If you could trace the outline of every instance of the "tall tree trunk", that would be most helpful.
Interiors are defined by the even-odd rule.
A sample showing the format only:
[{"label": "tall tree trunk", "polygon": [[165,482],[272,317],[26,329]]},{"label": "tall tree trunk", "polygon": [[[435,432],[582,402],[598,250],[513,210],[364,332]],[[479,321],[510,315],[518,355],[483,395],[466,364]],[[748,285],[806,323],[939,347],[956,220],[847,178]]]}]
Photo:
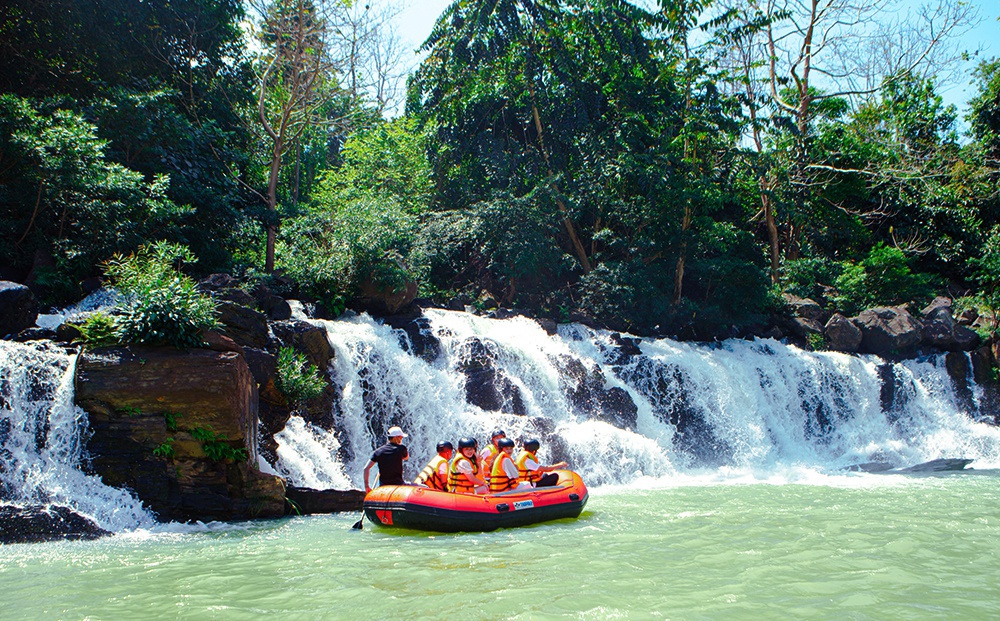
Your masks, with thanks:
[{"label": "tall tree trunk", "polygon": [[270,165],[267,196],[268,219],[266,225],[266,240],[265,271],[269,273],[274,272],[275,256],[275,243],[277,227],[277,187],[279,179],[281,165],[283,145],[281,139],[275,136],[272,154],[272,160]]},{"label": "tall tree trunk", "polygon": [[[556,203],[562,215],[562,220],[569,236],[578,260],[585,274],[591,271],[592,267],[583,244],[578,235],[569,214],[569,210],[565,203],[559,195],[557,183],[553,182],[549,185],[554,190]],[[538,137],[539,146],[550,177],[554,175],[547,150],[544,143],[542,126],[539,111],[535,102],[535,91],[532,84],[529,88],[532,102],[532,114]]]}]

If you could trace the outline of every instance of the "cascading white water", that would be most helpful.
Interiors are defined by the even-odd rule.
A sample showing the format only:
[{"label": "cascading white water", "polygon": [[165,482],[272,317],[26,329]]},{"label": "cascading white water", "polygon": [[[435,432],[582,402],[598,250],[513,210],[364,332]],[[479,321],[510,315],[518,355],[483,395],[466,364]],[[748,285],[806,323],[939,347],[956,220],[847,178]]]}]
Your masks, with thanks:
[{"label": "cascading white water", "polygon": [[73,381],[76,358],[51,344],[23,344],[0,340],[0,501],[22,504],[62,504],[92,519],[101,527],[113,531],[147,528],[155,524],[155,520],[136,498],[126,491],[106,486],[98,476],[86,474],[80,470],[86,426],[86,414],[73,402]]},{"label": "cascading white water", "polygon": [[[438,441],[469,435],[484,440],[492,428],[502,427],[510,437],[530,437],[552,428],[560,451],[591,485],[626,484],[642,477],[658,478],[711,471],[729,475],[746,472],[758,477],[793,468],[828,471],[867,461],[886,461],[902,467],[946,456],[974,459],[973,468],[1000,468],[1000,429],[975,420],[980,413],[963,411],[940,358],[888,365],[878,357],[808,352],[771,340],[734,340],[712,345],[683,343],[664,339],[639,341],[639,350],[623,357],[613,334],[576,325],[562,326],[554,337],[527,318],[496,320],[442,310],[426,310],[430,332],[440,345],[437,357],[411,355],[404,334],[363,315],[324,323],[337,356],[330,371],[343,393],[338,424],[343,460],[309,462],[296,450],[294,464],[281,467],[296,482],[349,478],[356,486],[373,447],[384,441],[374,432],[399,423],[410,433],[411,475],[420,469]],[[472,340],[489,344],[492,366],[516,389],[525,415],[484,410],[467,402],[461,365],[464,347]],[[604,388],[627,394],[634,406],[634,424],[627,430],[598,419],[572,398],[581,374],[599,378]],[[278,439],[285,450],[317,442],[318,432],[295,422]],[[895,403],[883,412],[882,390],[887,371],[895,383]],[[553,454],[544,443],[539,457],[547,461]]]},{"label": "cascading white water", "polygon": [[[412,458],[407,474],[415,475],[440,440],[472,435],[482,441],[498,426],[513,438],[542,437],[541,460],[567,459],[592,486],[716,473],[722,476],[767,476],[785,470],[835,471],[850,464],[878,460],[905,466],[943,457],[973,458],[975,468],[1000,468],[1000,429],[975,420],[990,413],[977,411],[980,394],[974,384],[971,399],[958,399],[941,357],[889,364],[876,357],[806,352],[771,340],[733,341],[710,345],[644,339],[623,353],[621,336],[576,325],[561,326],[557,335],[548,335],[536,322],[523,318],[496,320],[441,310],[427,310],[425,323],[435,351],[421,353],[405,334],[363,315],[323,322],[336,355],[329,372],[341,390],[336,430],[322,430],[295,416],[278,436],[278,471],[294,484],[318,488],[355,488],[372,449],[384,440],[379,434],[394,423],[405,426]],[[73,404],[72,382],[75,358],[56,346],[0,341],[0,502],[66,504],[112,531],[151,527],[155,520],[134,497],[80,471],[86,415]],[[470,343],[476,343],[510,398],[500,410],[486,410],[467,402],[466,387]],[[593,394],[614,395],[626,416],[616,421],[602,414]],[[885,382],[893,383],[893,402],[885,403]]]}]

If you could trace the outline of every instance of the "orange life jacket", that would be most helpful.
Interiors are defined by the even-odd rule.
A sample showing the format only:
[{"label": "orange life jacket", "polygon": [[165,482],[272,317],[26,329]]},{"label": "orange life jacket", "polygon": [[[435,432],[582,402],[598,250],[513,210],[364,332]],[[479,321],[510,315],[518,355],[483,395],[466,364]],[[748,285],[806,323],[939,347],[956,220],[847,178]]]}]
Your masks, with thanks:
[{"label": "orange life jacket", "polygon": [[533,460],[537,463],[537,459],[534,453],[532,453],[526,450],[522,450],[518,455],[515,461],[518,471],[520,480],[532,482],[532,483],[536,482],[541,478],[543,474],[537,470],[529,470],[526,465],[526,462],[529,458]]},{"label": "orange life jacket", "polygon": [[509,477],[503,467],[505,460],[513,462],[512,458],[501,450],[494,461],[490,481],[490,493],[496,493],[505,491],[516,488],[521,477]]},{"label": "orange life jacket", "polygon": [[440,455],[436,455],[428,463],[414,481],[417,484],[422,484],[432,489],[447,491],[448,478],[447,474],[442,475],[440,471],[440,466],[448,461]]},{"label": "orange life jacket", "polygon": [[449,466],[448,491],[459,493],[463,493],[474,494],[476,485],[469,480],[467,476],[458,470],[458,466],[463,460],[471,464],[472,473],[478,475],[479,470],[478,465],[478,458],[474,455],[472,460],[459,453],[453,459]]},{"label": "orange life jacket", "polygon": [[493,465],[499,453],[501,452],[496,445],[491,443],[487,448],[487,454],[482,457],[484,465],[484,473],[488,476],[492,476],[492,471]]}]

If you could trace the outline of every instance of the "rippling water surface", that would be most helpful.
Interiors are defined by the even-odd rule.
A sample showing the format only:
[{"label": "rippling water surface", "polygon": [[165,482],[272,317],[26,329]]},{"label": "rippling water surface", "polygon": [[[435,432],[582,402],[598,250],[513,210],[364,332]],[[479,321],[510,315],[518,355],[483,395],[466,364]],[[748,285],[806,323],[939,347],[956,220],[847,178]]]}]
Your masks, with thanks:
[{"label": "rippling water surface", "polygon": [[995,471],[940,476],[890,476],[822,477],[809,483],[676,481],[645,488],[597,488],[580,519],[484,534],[437,535],[380,529],[367,522],[363,531],[350,530],[357,515],[314,516],[247,524],[216,524],[124,533],[99,541],[0,546],[0,619],[429,619],[433,618],[490,619],[989,619],[1000,617],[1000,478]]}]

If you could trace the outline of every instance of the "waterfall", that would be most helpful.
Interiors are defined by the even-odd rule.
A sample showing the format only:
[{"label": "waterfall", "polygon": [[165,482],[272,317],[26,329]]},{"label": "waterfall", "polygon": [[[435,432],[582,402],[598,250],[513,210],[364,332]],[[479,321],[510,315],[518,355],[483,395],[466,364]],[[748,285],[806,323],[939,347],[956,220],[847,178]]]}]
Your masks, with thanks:
[{"label": "waterfall", "polygon": [[[993,414],[982,410],[983,392],[969,377],[968,387],[957,391],[945,367],[945,355],[891,363],[877,357],[806,351],[768,339],[700,344],[637,337],[565,324],[553,335],[528,318],[495,319],[433,309],[399,329],[364,316],[349,314],[337,321],[315,321],[325,328],[336,355],[327,372],[339,390],[334,429],[324,429],[295,415],[276,437],[278,461],[273,467],[293,484],[317,488],[359,487],[364,466],[390,425],[404,426],[411,457],[405,474],[412,478],[433,454],[436,443],[471,435],[483,442],[496,427],[516,441],[540,438],[542,462],[568,461],[592,485],[626,485],[687,477],[767,477],[787,471],[834,473],[851,464],[880,461],[906,466],[945,457],[969,458],[976,469],[1000,468],[1000,429],[983,421]],[[129,491],[110,488],[84,470],[87,420],[73,401],[74,356],[54,344],[0,341],[0,502],[67,505],[111,531],[149,528],[155,519]]]},{"label": "waterfall", "polygon": [[[394,329],[363,315],[322,322],[337,354],[329,372],[342,393],[335,440],[293,418],[280,440],[279,454],[295,455],[279,468],[297,482],[351,480],[356,487],[373,448],[384,441],[384,430],[395,423],[405,427],[411,457],[406,474],[415,475],[440,441],[473,435],[482,442],[499,426],[513,439],[542,438],[541,461],[567,460],[591,485],[632,483],[640,479],[693,475],[706,472],[763,476],[793,468],[831,473],[856,463],[882,461],[902,467],[949,456],[973,459],[975,469],[1000,467],[1000,429],[980,421],[978,390],[960,400],[944,366],[944,355],[891,364],[875,356],[806,351],[768,339],[699,344],[660,339],[639,339],[576,325],[560,326],[556,335],[547,334],[537,322],[526,318],[492,319],[432,308],[411,330]],[[487,394],[477,406],[468,388],[483,383]],[[309,453],[322,457],[310,462]]]},{"label": "waterfall", "polygon": [[86,414],[73,402],[73,381],[76,358],[54,345],[43,342],[24,344],[0,340],[0,501],[21,504],[62,504],[90,518],[103,528],[114,531],[151,527],[156,520],[130,492],[105,486],[99,477],[84,473],[81,469],[87,424]]}]

